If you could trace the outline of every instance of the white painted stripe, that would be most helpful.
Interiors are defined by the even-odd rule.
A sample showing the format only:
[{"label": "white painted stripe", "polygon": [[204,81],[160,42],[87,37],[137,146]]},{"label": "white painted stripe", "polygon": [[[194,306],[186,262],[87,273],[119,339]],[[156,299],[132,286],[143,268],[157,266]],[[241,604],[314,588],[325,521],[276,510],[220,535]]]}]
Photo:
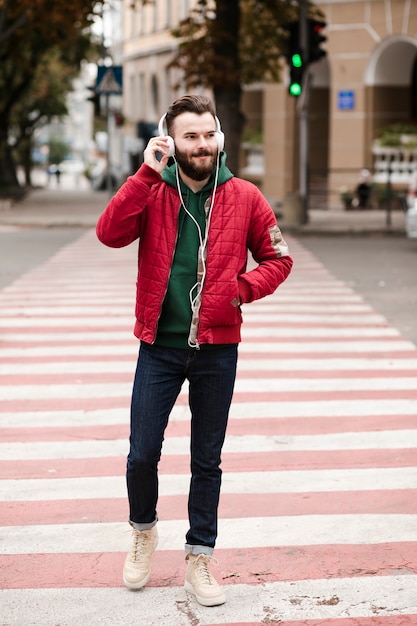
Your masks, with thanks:
[{"label": "white painted stripe", "polygon": [[120,327],[133,328],[134,320],[134,316],[130,310],[128,314],[118,316],[104,315],[100,317],[87,317],[83,316],[73,317],[68,316],[68,309],[66,310],[67,315],[62,317],[41,317],[37,318],[31,317],[12,317],[2,316],[0,319],[0,328],[8,329],[9,328],[35,328],[39,327],[44,328],[67,328],[90,327],[94,330],[101,327]]},{"label": "white painted stripe", "polygon": [[[259,359],[241,358],[238,363],[238,372],[251,371],[255,372],[259,371],[284,372],[310,371],[316,373],[341,370],[346,371],[364,370],[372,372],[378,370],[390,372],[401,370],[417,370],[417,358],[403,359],[399,358],[391,359],[382,357],[373,359],[359,358],[352,358],[307,359],[302,357],[295,359],[257,358]],[[0,363],[0,375],[30,375],[67,374],[130,373],[133,379],[136,358],[131,360],[117,361],[119,360],[105,361],[94,360],[88,361],[48,362],[24,363]]]},{"label": "white painted stripe", "polygon": [[[338,352],[351,353],[370,352],[374,353],[387,352],[415,351],[417,349],[412,342],[400,339],[372,341],[356,341],[351,339],[344,341],[315,342],[301,341],[294,342],[290,341],[279,342],[275,341],[258,343],[254,342],[243,342],[239,347],[239,352],[250,353],[254,352],[267,354],[298,353],[315,353],[319,355],[323,353],[328,354]],[[15,358],[57,356],[77,356],[81,354],[84,356],[121,355],[137,353],[139,342],[127,334],[126,339],[128,343],[121,345],[114,344],[104,345],[73,346],[69,345],[63,346],[4,348],[1,352],[2,358]],[[70,335],[67,340],[70,342]]]},{"label": "white painted stripe", "polygon": [[[362,432],[288,436],[283,435],[269,436],[259,435],[227,436],[223,449],[224,453],[232,453],[261,452],[265,453],[288,451],[329,451],[381,449],[401,449],[416,448],[416,465],[417,463],[417,429],[415,430],[402,430]],[[127,439],[115,439],[113,440],[89,440],[41,442],[8,442],[0,443],[0,460],[37,459],[41,460],[113,457],[125,456],[127,452]],[[189,436],[185,437],[169,437],[164,442],[164,454],[173,455],[189,455]]]},{"label": "white painted stripe", "polygon": [[258,312],[271,313],[274,309],[278,310],[283,307],[297,310],[306,313],[312,306],[312,311],[321,312],[325,313],[327,309],[326,303],[328,303],[330,312],[339,313],[346,312],[355,313],[353,312],[375,313],[374,309],[358,295],[353,293],[344,296],[339,294],[334,296],[328,294],[324,288],[321,295],[304,295],[299,289],[297,293],[285,293],[281,292],[277,298],[272,300],[260,301],[264,306],[258,306],[258,301],[245,304],[242,307],[243,312]]},{"label": "white painted stripe", "polygon": [[247,309],[244,313],[244,323],[270,323],[276,325],[285,322],[289,324],[289,331],[294,323],[316,324],[321,323],[325,325],[329,323],[336,324],[342,324],[346,326],[372,324],[378,325],[387,324],[386,318],[381,315],[370,312],[368,313],[364,312],[359,315],[353,314],[345,315],[347,314],[326,314],[294,313],[288,314],[282,311],[274,313],[265,313],[253,312],[253,309]]},{"label": "white painted stripe", "polygon": [[[302,619],[333,620],[337,623],[341,617],[348,616],[352,619],[380,616],[416,615],[417,624],[417,575],[373,576],[288,581],[252,585],[240,584],[227,585],[227,578],[230,573],[227,563],[222,561],[222,554],[217,553],[221,565],[212,571],[218,580],[223,572],[226,576],[223,582],[228,602],[213,609],[202,607],[186,593],[182,587],[146,587],[139,593],[128,593],[125,588],[103,588],[27,589],[24,593],[19,589],[2,590],[2,617],[9,626],[34,623],[37,615],[41,615],[43,624],[59,624],[63,626],[86,623],[86,616],[94,616],[94,624],[137,624],[140,614],[140,625],[153,626],[189,626],[191,614],[194,623],[200,626],[253,623],[276,623]],[[184,556],[179,551],[177,564],[185,574]]]},{"label": "white painted stripe", "polygon": [[[74,346],[69,345],[63,346],[32,347],[28,348],[23,347],[17,348],[5,348],[1,350],[1,354],[2,358],[20,358],[24,360],[27,357],[51,357],[78,356],[82,355],[89,356],[116,355],[114,356],[129,355],[137,355],[139,342],[132,337],[131,342],[121,345],[104,345]],[[70,343],[70,336],[67,341]]]},{"label": "white painted stripe", "polygon": [[[27,286],[26,288],[21,287],[14,293],[3,290],[1,296],[2,306],[7,305],[18,306],[22,306],[21,291],[25,291],[25,306],[44,306],[46,301],[50,301],[54,305],[72,305],[79,300],[84,304],[89,303],[94,303],[119,304],[131,305],[134,294],[132,283],[127,284],[122,288],[122,284],[118,284],[116,291],[110,282],[107,289],[94,287],[91,283],[79,284],[71,279],[63,282],[59,281],[55,286],[50,283],[43,283],[37,282],[39,289],[37,290],[32,287]],[[65,291],[58,291],[58,288],[63,289]]]},{"label": "white painted stripe", "polygon": [[389,337],[400,337],[399,331],[391,327],[357,327],[351,328],[346,326],[333,328],[334,327],[307,328],[268,326],[263,325],[258,327],[242,326],[242,333],[243,341],[247,338],[255,337],[260,338],[264,337],[279,338],[334,338],[339,339],[348,338],[352,338],[356,339],[370,337],[380,338]]},{"label": "white painted stripe", "polygon": [[78,302],[76,306],[67,307],[55,306],[51,305],[47,306],[26,306],[26,304],[19,307],[6,307],[3,311],[6,316],[10,318],[14,316],[37,317],[43,317],[46,324],[48,317],[57,316],[68,316],[69,311],[74,316],[81,315],[86,316],[98,314],[108,316],[114,316],[125,315],[132,312],[132,306],[128,307],[123,307],[109,304],[105,305],[101,304],[97,306],[84,306]]},{"label": "white painted stripe", "polygon": [[[132,335],[130,327],[119,330],[108,330],[102,331],[94,329],[80,332],[68,329],[58,333],[47,332],[23,333],[8,332],[1,338],[5,346],[9,342],[17,343],[19,342],[26,343],[30,342],[49,343],[84,342],[114,342],[118,341],[123,342],[131,339]],[[362,336],[360,330],[356,335]]]},{"label": "white painted stripe", "polygon": [[386,341],[382,340],[376,341],[359,341],[351,340],[347,341],[311,342],[304,341],[292,342],[282,342],[274,341],[260,343],[243,341],[238,348],[240,352],[249,353],[247,352],[272,353],[279,354],[283,352],[288,353],[295,353],[310,352],[319,354],[322,353],[345,352],[374,352],[415,351],[416,347],[412,342],[404,340],[398,340]]},{"label": "white painted stripe", "polygon": [[[230,414],[230,419],[273,418],[282,418],[305,419],[319,417],[330,417],[336,420],[360,415],[367,416],[390,416],[405,415],[417,417],[416,400],[383,400],[353,400],[314,402],[280,402],[232,403]],[[0,428],[28,427],[81,426],[119,424],[129,424],[129,409],[126,405],[116,409],[103,409],[87,411],[79,410],[70,410],[19,412],[5,412],[0,415]],[[171,413],[170,421],[190,420],[188,405],[176,405]]]},{"label": "white painted stripe", "polygon": [[[312,379],[282,378],[278,377],[266,379],[236,379],[235,392],[265,393],[272,392],[280,393],[289,392],[325,392],[348,391],[377,391],[396,390],[413,391],[417,390],[417,377],[394,377],[387,382],[387,378],[324,378]],[[124,383],[110,383],[106,382],[93,384],[82,383],[78,384],[19,385],[0,387],[0,400],[47,399],[83,398],[120,397],[130,396],[132,387],[132,381]],[[189,385],[185,384],[181,393],[187,393]]]},{"label": "white painted stripe", "polygon": [[[374,544],[401,541],[417,541],[417,515],[314,515],[271,517],[239,519],[219,519],[219,539],[217,545],[218,549],[228,549],[329,544],[329,539],[336,544]],[[96,524],[85,523],[81,524],[66,524],[21,526],[6,526],[2,528],[3,551],[9,554],[122,552],[126,551],[130,543],[130,529],[127,523],[106,523]],[[177,550],[183,547],[185,534],[188,528],[188,522],[184,520],[159,521],[159,550]]]},{"label": "white painted stripe", "polygon": [[[222,479],[222,493],[247,495],[259,493],[275,495],[282,493],[313,493],[355,491],[381,491],[381,498],[384,490],[417,490],[417,467],[404,468],[378,468],[302,470],[287,470],[252,472],[224,472]],[[0,480],[0,493],[2,500],[7,502],[20,501],[50,501],[54,500],[127,498],[125,476],[53,478],[54,470],[52,466],[50,470],[51,477],[43,479],[10,479]],[[189,474],[159,474],[160,496],[189,495]]]},{"label": "white painted stripe", "polygon": [[[335,338],[340,339],[344,338],[389,337],[395,337],[400,336],[400,332],[393,328],[366,327],[352,328],[343,327],[337,328],[293,328],[261,326],[259,327],[246,327],[242,337],[308,338]],[[7,346],[7,342],[63,342],[72,341],[87,342],[93,340],[103,342],[124,341],[132,336],[130,330],[126,329],[120,331],[112,330],[101,331],[96,330],[80,332],[69,331],[57,333],[48,332],[26,333],[7,333],[1,339]]]},{"label": "white painted stripe", "polygon": [[381,378],[324,378],[300,379],[287,377],[283,378],[277,376],[276,378],[260,379],[237,379],[235,386],[235,391],[240,392],[246,391],[255,393],[272,392],[291,392],[295,391],[306,392],[310,391],[319,392],[346,391],[354,391],[367,390],[365,391],[406,390],[410,391],[417,389],[417,377],[393,377],[387,380],[387,377]]}]

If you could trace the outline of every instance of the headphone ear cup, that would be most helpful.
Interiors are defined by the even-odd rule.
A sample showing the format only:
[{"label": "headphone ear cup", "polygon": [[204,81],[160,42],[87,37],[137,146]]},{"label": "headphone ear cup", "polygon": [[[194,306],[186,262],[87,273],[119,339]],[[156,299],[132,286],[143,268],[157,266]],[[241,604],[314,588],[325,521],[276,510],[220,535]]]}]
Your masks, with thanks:
[{"label": "headphone ear cup", "polygon": [[224,134],[220,129],[216,134],[218,148],[219,152],[223,151],[224,148],[225,138]]},{"label": "headphone ear cup", "polygon": [[221,126],[219,118],[215,115],[216,133],[217,143],[219,152],[223,151],[224,148],[225,138],[224,134],[221,129]]},{"label": "headphone ear cup", "polygon": [[164,114],[160,119],[158,125],[158,134],[161,136],[165,137],[168,141],[168,149],[167,156],[171,157],[175,155],[175,145],[174,141],[172,137],[168,135],[165,135],[164,128],[163,129],[165,118],[166,118],[166,114]]},{"label": "headphone ear cup", "polygon": [[166,135],[165,138],[168,142],[168,149],[167,156],[171,157],[174,156],[175,152],[175,145],[174,141],[172,137],[168,135]]}]

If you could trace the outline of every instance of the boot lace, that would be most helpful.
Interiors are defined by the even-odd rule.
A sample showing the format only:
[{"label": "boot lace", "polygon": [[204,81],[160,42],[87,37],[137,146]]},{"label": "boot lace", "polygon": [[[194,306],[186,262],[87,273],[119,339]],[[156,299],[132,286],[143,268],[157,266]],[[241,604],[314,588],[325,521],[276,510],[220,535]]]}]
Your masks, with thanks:
[{"label": "boot lace", "polygon": [[196,558],[194,562],[195,571],[196,575],[199,579],[202,584],[213,585],[217,585],[216,581],[212,575],[209,569],[209,564],[210,562],[217,566],[219,562],[214,558],[203,554],[199,554]]},{"label": "boot lace", "polygon": [[145,548],[149,548],[149,543],[151,542],[151,538],[147,531],[137,531],[133,530],[133,543],[131,549],[131,557],[132,561],[139,563],[148,550]]}]

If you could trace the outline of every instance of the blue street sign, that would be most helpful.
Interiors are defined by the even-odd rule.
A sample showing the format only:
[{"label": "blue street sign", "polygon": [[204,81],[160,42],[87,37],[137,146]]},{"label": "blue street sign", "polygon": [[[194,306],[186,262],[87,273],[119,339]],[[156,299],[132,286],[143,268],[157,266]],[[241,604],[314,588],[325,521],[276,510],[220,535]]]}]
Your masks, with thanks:
[{"label": "blue street sign", "polygon": [[337,99],[338,107],[339,110],[351,110],[355,108],[355,91],[339,91]]},{"label": "blue street sign", "polygon": [[97,94],[122,94],[123,88],[123,79],[122,66],[99,66],[97,68],[97,76],[95,90]]}]

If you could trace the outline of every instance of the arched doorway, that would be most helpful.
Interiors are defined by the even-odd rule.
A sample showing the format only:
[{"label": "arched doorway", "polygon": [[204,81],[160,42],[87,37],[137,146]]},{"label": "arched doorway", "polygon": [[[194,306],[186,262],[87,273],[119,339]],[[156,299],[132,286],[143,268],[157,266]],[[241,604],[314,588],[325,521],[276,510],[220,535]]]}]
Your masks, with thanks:
[{"label": "arched doorway", "polygon": [[376,48],[370,57],[365,73],[366,118],[367,122],[364,160],[373,172],[375,182],[383,183],[390,179],[392,183],[403,189],[407,188],[412,174],[417,168],[417,146],[414,141],[407,144],[406,138],[417,133],[417,43],[414,39],[401,36],[394,36],[387,39]]},{"label": "arched doorway", "polygon": [[417,41],[411,38],[395,36],[387,39],[376,48],[371,55],[365,73],[366,101],[366,110],[368,122],[368,147],[385,127],[397,123],[417,123]]}]

